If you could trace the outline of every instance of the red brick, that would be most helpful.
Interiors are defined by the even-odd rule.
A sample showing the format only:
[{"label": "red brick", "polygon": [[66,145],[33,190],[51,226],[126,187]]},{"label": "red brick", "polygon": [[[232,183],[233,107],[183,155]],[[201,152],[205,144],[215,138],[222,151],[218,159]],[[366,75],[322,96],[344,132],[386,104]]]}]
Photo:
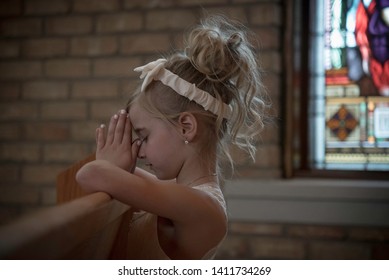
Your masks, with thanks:
[{"label": "red brick", "polygon": [[42,118],[48,120],[78,120],[85,119],[87,115],[87,104],[84,102],[73,101],[65,102],[47,102],[42,104],[41,113]]},{"label": "red brick", "polygon": [[91,119],[100,121],[107,124],[111,116],[118,112],[118,111],[126,106],[125,102],[122,102],[118,100],[119,101],[100,101],[92,102],[91,105]]},{"label": "red brick", "polygon": [[140,88],[141,81],[139,78],[139,76],[136,76],[130,79],[126,78],[125,78],[119,81],[120,85],[119,87],[120,89],[121,96],[127,101],[131,93],[138,89],[139,86]]},{"label": "red brick", "polygon": [[216,259],[252,259],[252,255],[250,246],[248,238],[237,237],[229,235],[228,235],[221,245],[221,246],[218,250]]},{"label": "red brick", "polygon": [[309,238],[324,239],[341,239],[345,238],[346,234],[344,228],[331,226],[287,226],[287,234],[293,237]]},{"label": "red brick", "polygon": [[[180,6],[186,7],[189,6],[195,6],[196,8],[200,6],[204,7],[208,5],[222,4],[226,4],[228,7],[228,0],[180,0],[179,2]],[[208,10],[207,8],[207,12],[209,12],[209,14],[213,14]],[[220,13],[221,13],[220,9],[219,12]]]},{"label": "red brick", "polygon": [[167,29],[172,30],[182,30],[197,23],[197,17],[195,13],[191,11],[187,10],[171,11],[156,11],[152,10],[146,14],[146,28],[150,30],[163,30]]},{"label": "red brick", "polygon": [[117,0],[112,0],[108,1],[104,0],[96,0],[92,1],[88,0],[76,0],[78,1],[74,1],[74,3],[73,8],[75,12],[110,12],[115,11],[119,9],[119,1]]},{"label": "red brick", "polygon": [[281,163],[280,164],[281,157],[280,152],[280,148],[278,145],[274,145],[268,144],[270,145],[263,145],[258,148],[256,155],[256,160],[255,164],[256,166],[269,168],[273,167],[280,167]]},{"label": "red brick", "polygon": [[95,134],[96,128],[101,124],[97,121],[88,121],[84,122],[75,122],[71,124],[71,138],[75,140],[76,141],[90,141],[90,143],[94,144],[95,142]]},{"label": "red brick", "polygon": [[[155,1],[133,0],[124,0],[124,7],[128,9],[140,8],[147,9],[163,8],[172,7],[193,7],[197,8],[201,6],[201,7],[206,8],[208,13],[212,14],[209,10],[211,9],[206,6],[212,6],[216,5],[227,4],[229,0],[178,0],[180,1],[174,0]],[[218,10],[219,14],[222,11]]]},{"label": "red brick", "polygon": [[0,140],[16,140],[20,139],[22,134],[20,133],[22,132],[19,124],[13,123],[0,123]]},{"label": "red brick", "polygon": [[235,166],[246,166],[252,164],[253,162],[251,158],[246,152],[235,146],[231,146],[230,148],[230,152],[232,157],[234,161]]},{"label": "red brick", "polygon": [[256,0],[232,0],[232,3],[242,4],[253,3],[258,3],[258,1]]},{"label": "red brick", "polygon": [[55,164],[52,163],[48,164],[42,164],[28,165],[22,168],[22,181],[26,184],[35,184],[39,185],[44,184],[49,184],[55,187],[56,178],[58,174],[66,168],[66,164]]},{"label": "red brick", "polygon": [[54,82],[46,81],[34,81],[32,82],[28,82],[23,85],[23,99],[30,100],[54,100],[67,99],[68,95],[69,88],[67,82],[52,81]]},{"label": "red brick", "polygon": [[83,158],[88,155],[88,149],[85,144],[69,143],[62,143],[58,144],[45,144],[43,151],[43,157],[44,162],[64,162],[64,163],[68,162],[72,163]]},{"label": "red brick", "polygon": [[0,78],[5,79],[19,79],[36,78],[41,76],[42,74],[42,66],[41,62],[33,61],[16,61],[14,62],[0,62]]},{"label": "red brick", "polygon": [[260,144],[259,146],[266,144],[274,143],[278,143],[280,138],[280,126],[279,126],[275,123],[271,123],[269,124],[265,124],[264,128],[260,135]]},{"label": "red brick", "polygon": [[310,244],[309,249],[309,258],[316,260],[349,260],[364,259],[362,260],[370,259],[370,249],[368,245],[361,243],[333,242],[318,242],[320,241]]},{"label": "red brick", "polygon": [[5,161],[24,162],[36,162],[40,160],[40,148],[38,144],[28,143],[2,143],[1,145],[0,152],[0,156],[1,160]]},{"label": "red brick", "polygon": [[124,7],[127,9],[144,8],[142,9],[153,8],[162,8],[174,6],[177,6],[177,1],[172,0],[156,1],[133,0],[132,0],[124,0]]},{"label": "red brick", "polygon": [[16,164],[1,164],[0,167],[0,185],[8,186],[10,183],[16,183],[19,181],[20,177],[20,166]]},{"label": "red brick", "polygon": [[[280,83],[282,83],[279,75],[272,73],[268,73],[264,79],[263,78],[263,83],[267,91],[271,94],[270,99],[271,97],[271,110],[274,110],[274,112],[280,112],[278,107],[279,107],[278,103],[280,96],[280,91],[281,93],[280,87]],[[276,115],[272,115],[273,117]]]},{"label": "red brick", "polygon": [[136,35],[128,36],[121,38],[120,43],[120,52],[126,54],[141,54],[148,53],[154,55],[155,53],[166,52],[170,50],[171,46],[171,41],[168,34],[145,34],[141,35]]},{"label": "red brick", "polygon": [[26,205],[35,204],[39,203],[39,197],[40,199],[39,191],[35,189],[28,188],[14,187],[13,188],[9,187],[10,188],[1,188],[0,204],[17,204]]},{"label": "red brick", "polygon": [[124,13],[108,15],[102,15],[97,18],[97,32],[102,33],[124,32],[141,30],[142,26],[142,14],[138,13]]},{"label": "red brick", "polygon": [[45,206],[55,205],[56,203],[57,198],[56,189],[53,183],[53,187],[48,187],[41,190],[41,203],[44,207]]},{"label": "red brick", "polygon": [[306,255],[304,242],[297,240],[292,239],[274,238],[261,237],[257,237],[250,240],[250,245],[254,259],[305,259]]},{"label": "red brick", "polygon": [[379,244],[374,244],[372,250],[372,255],[371,259],[376,260],[389,260],[389,244],[387,243],[377,243]]},{"label": "red brick", "polygon": [[18,207],[14,205],[5,205],[0,203],[0,226],[10,223],[19,217],[20,217],[20,207]]},{"label": "red brick", "polygon": [[265,51],[260,53],[260,59],[261,65],[265,70],[266,68],[266,72],[281,73],[283,69],[282,70],[283,65],[281,65],[282,62],[281,57],[279,53],[273,50],[271,51]]},{"label": "red brick", "polygon": [[29,15],[36,15],[57,14],[62,14],[68,12],[69,8],[69,6],[68,1],[64,0],[54,0],[56,1],[48,0],[27,0],[29,1],[25,1],[25,13]]},{"label": "red brick", "polygon": [[278,3],[273,3],[269,4],[265,3],[264,4],[260,4],[249,9],[249,13],[250,23],[256,25],[264,26],[275,25],[279,25],[282,21],[282,13],[281,8]]},{"label": "red brick", "polygon": [[90,81],[74,82],[72,89],[72,98],[83,99],[101,99],[118,98],[118,83],[114,81],[102,81]]},{"label": "red brick", "polygon": [[0,3],[0,16],[4,16],[19,15],[22,13],[22,5],[21,0],[1,0]]},{"label": "red brick", "polygon": [[99,36],[97,37],[79,37],[71,39],[71,51],[70,51],[72,55],[79,55],[96,56],[111,55],[116,53],[118,47],[117,45],[117,41],[116,37],[112,36]]},{"label": "red brick", "polygon": [[32,103],[12,102],[2,102],[4,103],[0,103],[0,120],[6,121],[17,120],[24,120],[27,118],[31,120],[37,118],[38,114],[38,108],[37,104]]},{"label": "red brick", "polygon": [[0,23],[0,36],[7,36],[14,37],[29,36],[42,35],[42,23],[41,19],[37,18],[14,18],[12,19],[3,19]]},{"label": "red brick", "polygon": [[19,56],[20,54],[20,45],[19,41],[11,40],[1,40],[0,43],[0,57],[3,58],[14,58]]},{"label": "red brick", "polygon": [[50,77],[65,78],[77,78],[88,77],[91,71],[90,64],[89,60],[85,59],[55,59],[45,62],[45,71],[46,75]]},{"label": "red brick", "polygon": [[389,241],[389,228],[351,228],[349,231],[349,236],[348,236],[351,240],[364,241],[376,241],[380,242],[385,241]]},{"label": "red brick", "polygon": [[92,18],[88,16],[67,16],[65,17],[58,17],[50,18],[46,21],[45,26],[47,33],[51,35],[65,35],[82,34],[86,34],[92,32]]},{"label": "red brick", "polygon": [[239,21],[246,25],[248,21],[245,9],[242,7],[237,7],[229,5],[228,6],[220,7],[219,6],[207,8],[207,13],[212,14],[222,14],[231,19]]},{"label": "red brick", "polygon": [[141,64],[141,60],[136,58],[121,57],[123,58],[106,58],[96,59],[94,63],[94,76],[101,77],[105,77],[124,78],[137,77],[140,75],[132,70]]},{"label": "red brick", "polygon": [[33,39],[27,40],[23,43],[22,48],[22,54],[27,57],[31,57],[40,58],[49,57],[62,56],[68,53],[68,42],[66,39],[58,38],[41,38],[39,39]]},{"label": "red brick", "polygon": [[248,223],[239,223],[235,222],[230,224],[229,232],[235,234],[240,234],[259,235],[263,235],[278,236],[282,235],[283,227],[282,225],[276,224],[270,224]]},{"label": "red brick", "polygon": [[16,82],[0,82],[0,92],[1,92],[0,96],[0,100],[9,101],[16,100],[20,98],[21,92],[21,88],[20,83],[15,81]]},{"label": "red brick", "polygon": [[282,178],[282,172],[283,171],[278,168],[259,168],[255,166],[236,166],[236,170],[234,176],[234,178],[239,179],[237,178],[248,179],[277,179]]},{"label": "red brick", "polygon": [[259,45],[260,51],[272,49],[272,50],[276,49],[277,51],[280,47],[280,32],[278,28],[274,27],[259,27],[257,28],[252,28],[252,31],[256,33],[258,43]]},{"label": "red brick", "polygon": [[23,128],[24,136],[26,140],[49,141],[65,141],[69,140],[70,134],[70,129],[68,123],[56,122],[27,122],[22,125]]}]

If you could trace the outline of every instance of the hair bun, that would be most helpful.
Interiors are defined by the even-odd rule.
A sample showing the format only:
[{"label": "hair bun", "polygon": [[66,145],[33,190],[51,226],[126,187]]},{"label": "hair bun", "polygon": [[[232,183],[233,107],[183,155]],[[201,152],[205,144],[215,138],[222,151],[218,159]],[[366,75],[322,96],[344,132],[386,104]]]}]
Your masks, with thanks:
[{"label": "hair bun", "polygon": [[234,33],[228,38],[227,43],[228,47],[232,50],[233,50],[237,49],[240,45],[243,39],[239,33]]},{"label": "hair bun", "polygon": [[203,23],[192,31],[189,35],[188,41],[187,54],[191,62],[195,68],[209,79],[223,82],[234,77],[237,73],[239,68],[240,58],[239,49],[244,39],[242,35],[237,29],[236,27],[219,18],[211,18],[213,19]]}]

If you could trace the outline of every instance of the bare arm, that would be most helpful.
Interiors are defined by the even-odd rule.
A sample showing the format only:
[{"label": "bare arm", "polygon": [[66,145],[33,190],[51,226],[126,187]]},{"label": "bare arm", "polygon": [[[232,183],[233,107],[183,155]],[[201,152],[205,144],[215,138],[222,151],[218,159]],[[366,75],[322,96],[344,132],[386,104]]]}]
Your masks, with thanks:
[{"label": "bare arm", "polygon": [[101,191],[106,192],[114,198],[135,208],[144,210],[170,220],[174,227],[173,236],[167,238],[176,245],[164,247],[162,242],[161,246],[170,257],[179,259],[188,258],[200,258],[210,249],[217,245],[226,233],[227,227],[227,221],[224,212],[216,201],[201,191],[172,183],[162,183],[158,181],[145,179],[125,171],[103,160],[96,160],[85,165],[77,174],[77,180],[85,190],[92,192],[95,191]]},{"label": "bare arm", "polygon": [[179,185],[172,181],[161,181],[149,172],[135,167],[139,145],[131,139],[131,124],[126,114],[122,113],[111,118],[110,124],[106,134],[104,127],[98,128],[96,137],[97,143],[96,160],[84,165],[77,174],[76,178],[80,185],[88,192],[102,191],[107,193],[114,198],[135,208],[149,212],[170,220],[174,226],[174,241],[178,249],[173,252],[185,252],[181,255],[188,255],[200,257],[206,250],[217,244],[224,235],[226,230],[226,218],[224,212],[216,201],[205,193],[185,186]]},{"label": "bare arm", "polygon": [[130,173],[116,166],[105,160],[97,160],[84,165],[77,174],[76,179],[87,192],[103,191],[109,194],[114,198],[127,204],[146,211],[175,221],[184,223],[197,215],[202,215],[207,216],[216,210],[218,213],[218,207],[208,196],[197,190],[188,187],[182,186],[170,181],[161,181],[146,177],[141,177],[135,174]]},{"label": "bare arm", "polygon": [[142,178],[152,180],[158,180],[158,178],[153,174],[141,168],[137,167],[136,166],[134,173],[134,175],[136,175]]},{"label": "bare arm", "polygon": [[172,217],[178,213],[166,208],[165,201],[170,205],[178,205],[170,201],[177,197],[175,193],[182,194],[189,199],[189,192],[191,192],[187,187],[184,191],[171,181],[161,181],[152,174],[140,168],[136,168],[137,154],[141,143],[140,140],[133,140],[131,123],[126,112],[122,109],[119,113],[112,116],[108,129],[103,126],[99,127],[96,131],[96,139],[97,145],[96,156],[96,160],[87,164],[78,171],[76,178],[77,180],[85,190],[91,192],[98,191],[102,191],[106,192],[116,199],[140,209],[177,220],[181,219],[178,217]]}]

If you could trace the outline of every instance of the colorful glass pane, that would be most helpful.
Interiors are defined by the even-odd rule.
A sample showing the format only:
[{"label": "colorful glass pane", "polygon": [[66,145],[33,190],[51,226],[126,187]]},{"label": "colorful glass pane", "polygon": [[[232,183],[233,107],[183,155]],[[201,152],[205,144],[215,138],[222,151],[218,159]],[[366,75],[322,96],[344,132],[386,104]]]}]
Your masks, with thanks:
[{"label": "colorful glass pane", "polygon": [[[325,119],[325,133],[322,142],[317,141],[317,136],[311,134],[311,138],[315,140],[316,145],[312,153],[317,157],[312,160],[314,165],[327,169],[385,170],[389,170],[389,0],[324,0],[325,17],[322,34],[312,34],[311,42],[317,40],[318,35],[324,37],[325,46],[321,53],[317,53],[316,60],[320,61],[319,57],[324,54],[324,89],[323,93],[325,118],[319,116],[322,109],[315,108],[314,126],[323,127],[320,123]],[[316,12],[322,14],[317,0]],[[318,99],[321,92],[317,91],[314,98]],[[317,128],[312,133],[318,134]],[[314,82],[318,78],[310,78]]]}]

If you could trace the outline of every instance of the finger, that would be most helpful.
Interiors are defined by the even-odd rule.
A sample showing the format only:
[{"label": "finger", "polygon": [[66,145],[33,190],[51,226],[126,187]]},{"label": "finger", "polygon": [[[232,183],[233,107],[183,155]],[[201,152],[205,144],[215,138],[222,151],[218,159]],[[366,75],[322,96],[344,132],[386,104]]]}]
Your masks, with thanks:
[{"label": "finger", "polygon": [[110,144],[113,143],[114,140],[116,127],[119,116],[116,114],[111,117],[110,122],[108,129],[107,136],[107,140],[106,142]]},{"label": "finger", "polygon": [[136,163],[138,156],[138,155],[142,142],[139,139],[135,140],[132,144],[131,150],[134,162],[134,166],[131,172],[133,172],[135,169]]},{"label": "finger", "polygon": [[125,110],[120,110],[118,117],[117,124],[115,130],[115,136],[114,142],[118,144],[121,144],[123,139],[123,136],[125,128],[125,124],[127,120],[127,115]]},{"label": "finger", "polygon": [[123,140],[124,143],[132,143],[132,126],[131,122],[129,118],[129,115],[127,115],[126,120],[124,131]]},{"label": "finger", "polygon": [[105,125],[103,124],[101,124],[99,128],[96,129],[96,140],[97,148],[98,150],[102,149],[105,145]]}]

